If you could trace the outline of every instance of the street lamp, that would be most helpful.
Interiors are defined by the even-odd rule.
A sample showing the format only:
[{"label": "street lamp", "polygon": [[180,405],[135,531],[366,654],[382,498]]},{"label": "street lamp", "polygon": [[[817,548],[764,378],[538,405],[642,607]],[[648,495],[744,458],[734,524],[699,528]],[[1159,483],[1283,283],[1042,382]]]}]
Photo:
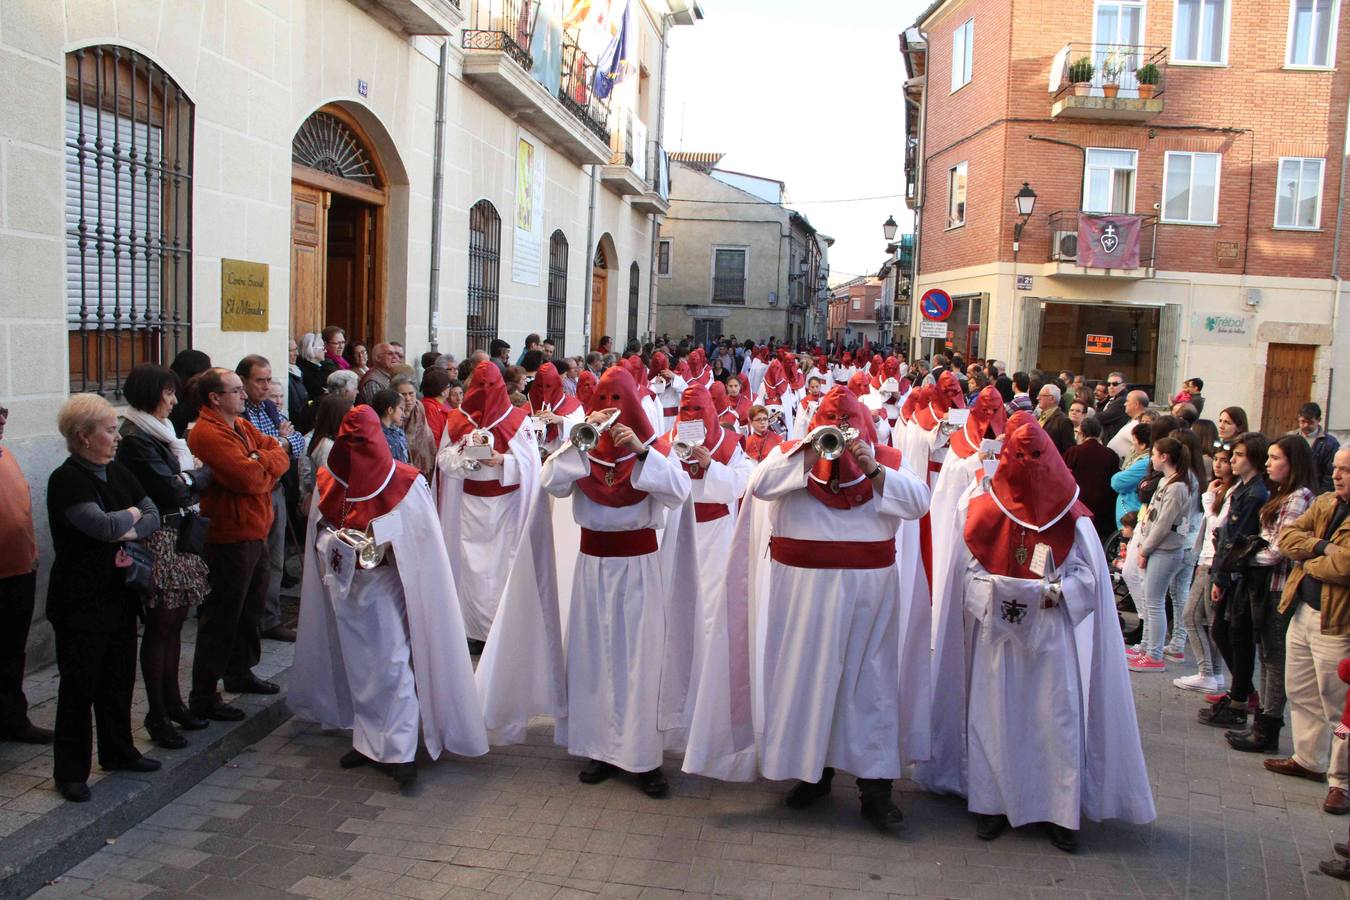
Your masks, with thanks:
[{"label": "street lamp", "polygon": [[883,233],[886,241],[889,242],[894,240],[898,227],[892,215],[887,217],[889,218],[883,224]]},{"label": "street lamp", "polygon": [[1014,253],[1017,252],[1022,232],[1033,212],[1037,195],[1026,181],[1014,197],[1015,207],[1021,221],[1015,224],[1014,239]]}]

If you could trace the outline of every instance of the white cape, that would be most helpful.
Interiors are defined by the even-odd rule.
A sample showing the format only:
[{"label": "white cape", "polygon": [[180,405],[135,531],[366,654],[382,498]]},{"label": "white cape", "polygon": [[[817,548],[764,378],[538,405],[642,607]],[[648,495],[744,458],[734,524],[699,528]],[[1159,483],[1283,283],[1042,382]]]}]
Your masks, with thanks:
[{"label": "white cape", "polygon": [[[420,711],[423,743],[434,760],[445,750],[468,757],[487,753],[488,743],[458,602],[429,487],[420,476],[396,508],[371,522],[376,541],[391,544],[406,603],[408,634]],[[306,532],[304,570],[298,632],[287,700],[296,717],[332,729],[352,729],[354,718],[348,675],[338,644],[336,621],[325,591],[315,548],[316,532],[321,515],[318,502],[313,504]]]}]

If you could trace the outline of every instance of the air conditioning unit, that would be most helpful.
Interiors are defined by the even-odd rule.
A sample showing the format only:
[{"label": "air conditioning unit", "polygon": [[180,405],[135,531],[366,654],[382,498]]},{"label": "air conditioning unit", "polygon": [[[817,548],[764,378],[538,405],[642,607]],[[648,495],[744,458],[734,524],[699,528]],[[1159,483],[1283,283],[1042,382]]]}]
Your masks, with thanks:
[{"label": "air conditioning unit", "polygon": [[1056,251],[1058,260],[1068,262],[1076,262],[1078,257],[1078,230],[1057,230],[1054,235],[1054,247]]}]

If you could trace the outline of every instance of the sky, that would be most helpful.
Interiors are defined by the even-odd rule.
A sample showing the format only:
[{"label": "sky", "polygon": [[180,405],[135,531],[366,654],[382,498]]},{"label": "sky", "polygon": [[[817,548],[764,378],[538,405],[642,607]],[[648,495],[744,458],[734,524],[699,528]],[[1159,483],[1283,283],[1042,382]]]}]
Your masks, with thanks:
[{"label": "sky", "polygon": [[[817,229],[836,239],[829,253],[832,284],[860,274],[875,274],[886,257],[882,223],[892,214],[905,232],[913,219],[904,202],[902,85],[905,76],[898,36],[930,2],[923,0],[700,0],[706,17],[694,26],[671,30],[665,128],[665,149],[726,153],[721,167],[785,181],[789,206],[803,213]],[[822,202],[883,196],[891,198],[853,202]]]}]

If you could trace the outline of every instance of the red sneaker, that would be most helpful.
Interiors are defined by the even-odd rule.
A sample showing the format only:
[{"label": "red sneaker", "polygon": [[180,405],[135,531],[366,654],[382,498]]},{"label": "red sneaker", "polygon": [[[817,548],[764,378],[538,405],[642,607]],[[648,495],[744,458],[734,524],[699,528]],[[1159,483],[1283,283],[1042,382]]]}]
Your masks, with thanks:
[{"label": "red sneaker", "polygon": [[1128,669],[1132,672],[1162,672],[1166,670],[1166,665],[1164,661],[1160,659],[1156,660],[1143,654],[1139,656],[1133,657],[1128,660]]},{"label": "red sneaker", "polygon": [[1227,691],[1219,691],[1221,692],[1206,695],[1204,699],[1207,704],[1214,704],[1228,696]]}]

